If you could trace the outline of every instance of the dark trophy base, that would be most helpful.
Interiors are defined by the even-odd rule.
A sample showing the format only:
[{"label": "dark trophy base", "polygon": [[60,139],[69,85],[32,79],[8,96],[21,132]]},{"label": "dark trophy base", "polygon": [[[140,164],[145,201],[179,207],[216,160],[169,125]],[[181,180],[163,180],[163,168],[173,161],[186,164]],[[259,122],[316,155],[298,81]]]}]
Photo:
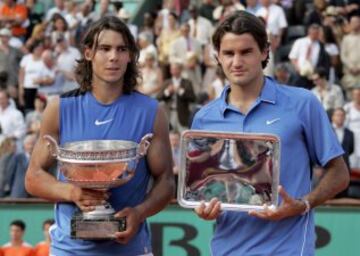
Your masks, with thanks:
[{"label": "dark trophy base", "polygon": [[96,240],[105,240],[114,239],[114,233],[117,232],[126,230],[126,218],[116,219],[112,215],[101,218],[93,219],[85,219],[81,213],[76,213],[73,217],[71,221],[71,239]]}]

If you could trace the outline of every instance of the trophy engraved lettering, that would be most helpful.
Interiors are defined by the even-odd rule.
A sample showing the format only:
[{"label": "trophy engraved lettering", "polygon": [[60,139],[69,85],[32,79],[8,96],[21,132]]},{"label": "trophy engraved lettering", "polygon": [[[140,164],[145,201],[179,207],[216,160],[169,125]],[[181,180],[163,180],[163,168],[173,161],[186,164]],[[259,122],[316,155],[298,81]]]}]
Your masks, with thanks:
[{"label": "trophy engraved lettering", "polygon": [[[101,140],[81,141],[66,143],[60,148],[55,139],[48,135],[43,136],[47,140],[50,153],[57,159],[60,170],[68,182],[72,183],[82,188],[105,190],[120,186],[126,183],[134,176],[137,164],[140,158],[146,155],[153,134],[146,134],[141,140],[139,144],[133,141],[117,140]],[[86,212],[77,211],[71,219],[71,238],[76,239],[98,240],[114,239],[113,233],[126,230],[126,218],[116,219],[114,218],[115,211],[109,203],[96,206],[94,211]]]}]

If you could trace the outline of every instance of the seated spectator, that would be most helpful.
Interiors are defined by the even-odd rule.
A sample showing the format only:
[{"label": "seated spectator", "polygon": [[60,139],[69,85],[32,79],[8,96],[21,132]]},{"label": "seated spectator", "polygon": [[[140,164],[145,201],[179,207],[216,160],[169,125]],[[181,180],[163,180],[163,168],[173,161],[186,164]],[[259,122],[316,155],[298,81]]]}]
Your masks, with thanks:
[{"label": "seated spectator", "polygon": [[6,27],[10,29],[11,29],[13,36],[20,38],[25,39],[26,31],[26,21],[28,18],[28,11],[25,5],[21,3],[17,3],[17,1],[15,0],[6,0],[0,7],[0,15],[1,27]]},{"label": "seated spectator", "polygon": [[15,220],[11,222],[10,227],[10,241],[4,245],[2,246],[3,254],[5,256],[33,256],[34,252],[34,250],[32,246],[28,243],[23,240],[23,238],[25,231],[26,227],[25,223],[21,220]]},{"label": "seated spectator", "polygon": [[52,219],[48,219],[44,221],[42,226],[44,238],[44,241],[39,242],[35,247],[34,250],[34,256],[49,256],[50,254],[50,244],[51,240],[49,230],[50,226],[54,224],[54,220]]},{"label": "seated spectator", "polygon": [[343,106],[344,102],[343,92],[339,86],[335,84],[331,84],[327,81],[325,68],[324,69],[320,67],[316,69],[315,69],[314,73],[312,76],[312,80],[315,85],[315,87],[311,90],[319,100],[324,108],[326,110],[338,108]]},{"label": "seated spectator", "polygon": [[60,36],[64,37],[67,42],[69,45],[73,45],[74,44],[74,40],[72,37],[70,32],[68,28],[68,24],[64,17],[57,13],[56,12],[53,16],[51,26],[51,33],[50,31],[52,45],[56,45],[57,41],[57,40],[59,37]]},{"label": "seated spectator", "polygon": [[291,85],[295,85],[293,76],[290,71],[290,69],[287,65],[286,63],[278,63],[275,67],[275,72],[274,77],[280,84]]},{"label": "seated spectator", "polygon": [[156,65],[158,61],[157,52],[157,50],[155,46],[152,42],[150,37],[148,33],[143,32],[139,34],[138,39],[138,43],[140,48],[139,59],[139,63],[142,67],[145,63],[145,57],[147,54],[151,54],[154,58]]},{"label": "seated spectator", "polygon": [[210,84],[208,94],[210,100],[212,100],[219,97],[221,94],[226,84],[226,77],[221,68],[217,68],[216,73],[216,79]]}]

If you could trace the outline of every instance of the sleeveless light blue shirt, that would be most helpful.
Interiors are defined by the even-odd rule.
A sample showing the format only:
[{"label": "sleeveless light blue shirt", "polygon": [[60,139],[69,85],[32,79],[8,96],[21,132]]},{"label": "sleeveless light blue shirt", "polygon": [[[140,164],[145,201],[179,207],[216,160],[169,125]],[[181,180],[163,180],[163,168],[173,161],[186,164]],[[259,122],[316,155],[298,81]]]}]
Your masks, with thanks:
[{"label": "sleeveless light blue shirt", "polygon": [[[82,94],[77,91],[71,91],[73,92],[62,95],[60,102],[60,135],[59,139],[61,145],[65,143],[84,140],[100,140],[104,139],[115,140],[127,140],[139,143],[144,135],[148,133],[152,133],[157,111],[158,105],[157,101],[149,97],[136,92],[120,96],[117,100],[110,104],[106,105],[97,101],[90,91]],[[52,241],[51,250],[51,254],[58,256],[77,255],[92,256],[121,255],[132,256],[139,255],[151,252],[151,241],[148,227],[146,222],[140,225],[138,233],[135,236],[128,244],[124,245],[118,243],[114,241],[95,241],[75,240],[70,238],[70,222],[73,215],[78,208],[72,203],[57,203],[55,206],[55,224],[50,232]],[[111,194],[109,201],[113,208],[118,211],[126,207],[133,207],[143,202],[150,177],[150,173],[146,161],[143,157],[139,162],[134,177],[127,183],[119,187],[110,190]],[[59,180],[66,181],[63,175],[59,173]]]}]

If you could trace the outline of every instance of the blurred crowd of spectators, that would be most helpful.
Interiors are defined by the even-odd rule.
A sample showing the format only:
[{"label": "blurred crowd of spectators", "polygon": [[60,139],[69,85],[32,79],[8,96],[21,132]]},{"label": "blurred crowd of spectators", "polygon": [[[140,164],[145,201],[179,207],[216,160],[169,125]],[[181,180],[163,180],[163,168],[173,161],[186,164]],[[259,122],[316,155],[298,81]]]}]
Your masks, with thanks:
[{"label": "blurred crowd of spectators", "polygon": [[[360,42],[360,5],[358,0],[193,0],[163,0],[162,5],[142,16],[142,24],[130,23],[133,17],[120,1],[94,0],[73,1],[67,0],[53,0],[53,7],[46,9],[43,2],[34,0],[1,0],[0,8],[0,197],[28,197],[24,187],[24,177],[32,150],[39,132],[42,115],[47,102],[61,93],[78,87],[74,72],[80,53],[80,44],[83,33],[90,24],[105,15],[116,15],[125,22],[136,39],[140,50],[139,65],[143,78],[139,82],[137,90],[157,99],[166,109],[170,122],[174,161],[174,172],[178,172],[179,134],[190,126],[193,115],[201,106],[219,96],[227,81],[217,63],[211,43],[211,37],[217,23],[234,11],[243,10],[250,12],[262,19],[268,32],[270,49],[270,61],[264,72],[281,83],[306,88],[313,92],[328,112],[336,133],[346,152],[345,159],[353,170],[360,169],[360,51],[356,50]],[[315,180],[321,177],[321,168],[314,171]]]}]

